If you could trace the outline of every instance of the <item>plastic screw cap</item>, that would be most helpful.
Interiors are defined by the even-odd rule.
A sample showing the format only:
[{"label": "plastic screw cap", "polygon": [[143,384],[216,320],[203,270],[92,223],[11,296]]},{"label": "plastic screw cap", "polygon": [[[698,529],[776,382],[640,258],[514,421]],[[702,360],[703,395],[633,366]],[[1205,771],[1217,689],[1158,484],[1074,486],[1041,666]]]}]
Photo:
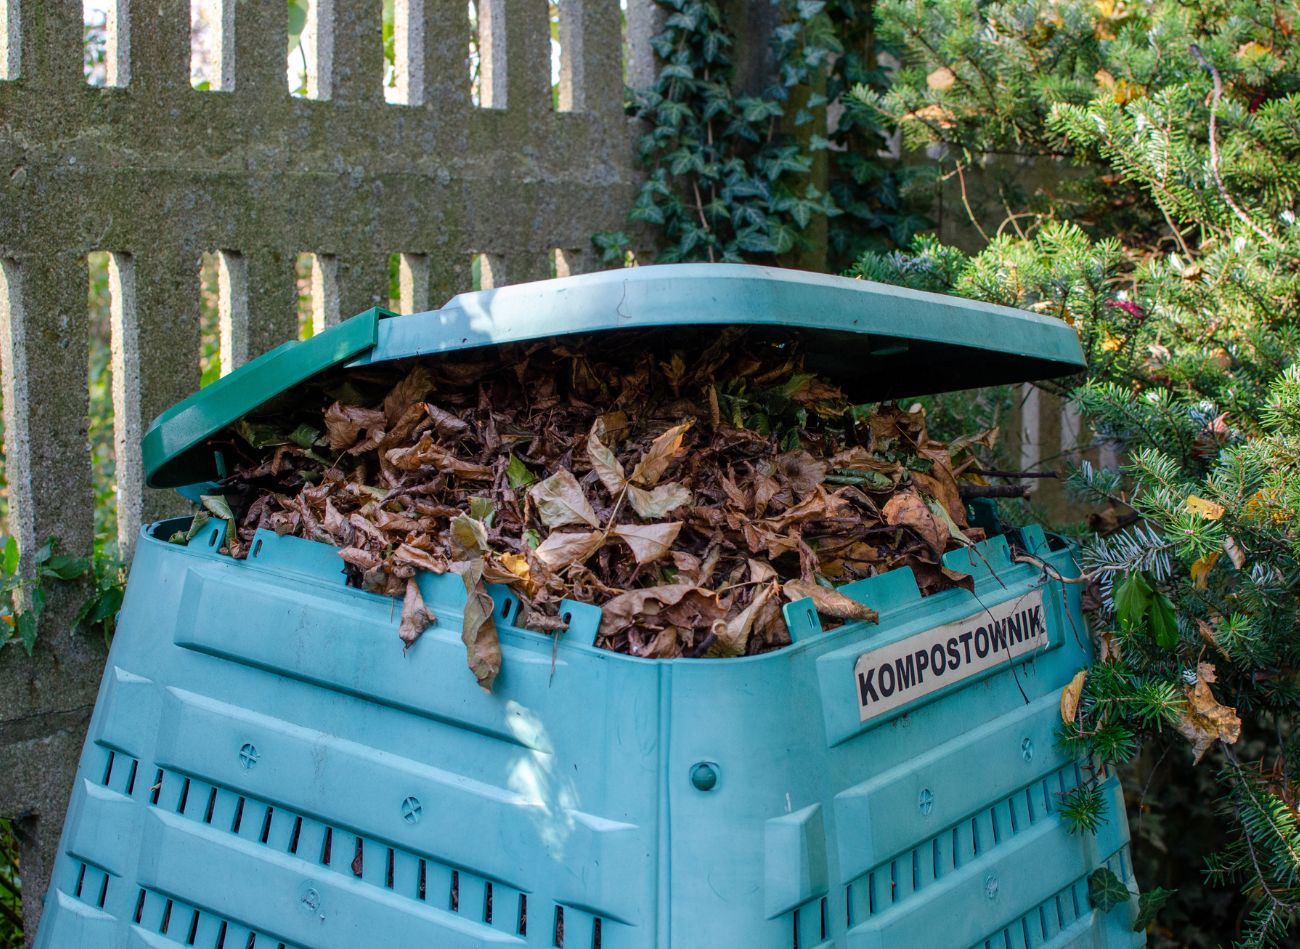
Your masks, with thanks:
[{"label": "plastic screw cap", "polygon": [[718,779],[717,765],[709,762],[700,762],[692,767],[690,774],[692,785],[697,789],[705,792],[710,791],[717,785]]}]

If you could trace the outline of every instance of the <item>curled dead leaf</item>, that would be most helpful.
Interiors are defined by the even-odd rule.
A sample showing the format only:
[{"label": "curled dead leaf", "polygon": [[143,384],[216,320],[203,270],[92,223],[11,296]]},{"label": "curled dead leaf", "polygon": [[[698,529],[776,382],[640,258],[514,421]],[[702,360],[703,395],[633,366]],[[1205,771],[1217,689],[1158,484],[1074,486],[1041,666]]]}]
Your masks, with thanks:
[{"label": "curled dead leaf", "polygon": [[1079,705],[1087,674],[1086,668],[1076,673],[1070,682],[1062,689],[1060,697],[1060,713],[1062,721],[1067,724],[1073,723],[1078,715]]},{"label": "curled dead leaf", "polygon": [[788,600],[793,601],[804,598],[812,599],[814,607],[819,614],[836,619],[878,622],[878,612],[838,591],[831,590],[815,582],[802,580],[791,580],[784,583],[782,591]]},{"label": "curled dead leaf", "polygon": [[454,563],[451,569],[461,576],[467,595],[462,624],[462,639],[467,649],[467,662],[479,685],[485,692],[490,692],[501,667],[502,655],[497,632],[493,621],[494,605],[483,581],[484,562],[482,558]]},{"label": "curled dead leaf", "polygon": [[1198,663],[1195,684],[1184,688],[1187,706],[1180,716],[1177,729],[1191,744],[1194,752],[1194,763],[1199,763],[1207,750],[1218,740],[1232,745],[1239,739],[1241,723],[1235,709],[1220,704],[1211,691],[1210,684],[1216,681],[1214,664]]},{"label": "curled dead leaf", "polygon": [[950,533],[948,524],[938,518],[922,498],[913,491],[903,491],[892,496],[881,510],[887,524],[891,526],[908,528],[916,533],[936,555],[941,554],[946,548]]},{"label": "curled dead leaf", "polygon": [[647,488],[653,488],[681,452],[684,435],[693,424],[689,421],[672,427],[654,439],[650,447],[632,471],[629,480],[635,484]]},{"label": "curled dead leaf", "polygon": [[436,618],[427,608],[414,578],[407,579],[399,629],[399,636],[404,644],[404,648],[410,648],[428,626],[435,624]]}]

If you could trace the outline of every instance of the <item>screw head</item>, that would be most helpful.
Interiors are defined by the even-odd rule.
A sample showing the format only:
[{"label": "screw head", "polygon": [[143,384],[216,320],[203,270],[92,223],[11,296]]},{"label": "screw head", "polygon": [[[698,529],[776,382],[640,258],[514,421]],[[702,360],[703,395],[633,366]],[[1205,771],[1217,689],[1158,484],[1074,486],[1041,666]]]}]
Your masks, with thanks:
[{"label": "screw head", "polygon": [[1025,762],[1030,762],[1034,755],[1034,744],[1031,738],[1025,737],[1021,743],[1021,756]]},{"label": "screw head", "polygon": [[693,786],[698,790],[705,792],[711,791],[716,787],[719,777],[716,764],[709,762],[699,762],[693,766],[690,772],[690,779]]},{"label": "screw head", "polygon": [[239,752],[239,756],[242,766],[246,769],[252,769],[257,763],[260,757],[259,753],[255,746],[251,743],[244,743]]},{"label": "screw head", "polygon": [[421,819],[422,813],[422,805],[418,798],[412,796],[408,796],[402,801],[401,810],[403,820],[409,824],[415,824]]},{"label": "screw head", "polygon": [[927,816],[931,813],[934,803],[934,793],[928,788],[923,788],[918,795],[918,809],[923,816]]}]

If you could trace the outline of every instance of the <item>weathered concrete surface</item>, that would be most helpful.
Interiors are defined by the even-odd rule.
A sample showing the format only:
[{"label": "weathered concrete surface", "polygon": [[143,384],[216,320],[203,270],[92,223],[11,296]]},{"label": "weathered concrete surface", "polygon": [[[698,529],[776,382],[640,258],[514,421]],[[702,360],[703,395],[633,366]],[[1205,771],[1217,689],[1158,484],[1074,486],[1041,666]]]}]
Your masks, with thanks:
[{"label": "weathered concrete surface", "polygon": [[[189,0],[132,0],[119,21],[130,36],[109,71],[121,88],[92,88],[82,78],[82,0],[6,0],[0,54],[0,252],[10,304],[0,312],[12,529],[26,552],[51,535],[69,551],[87,553],[92,533],[91,468],[87,445],[87,252],[105,249],[120,257],[133,287],[116,322],[117,418],[125,433],[140,432],[158,412],[195,389],[199,380],[199,256],[217,249],[239,257],[226,286],[246,292],[227,318],[227,358],[253,357],[296,333],[295,256],[306,250],[329,260],[330,292],[342,317],[388,300],[388,256],[409,254],[403,284],[416,310],[469,288],[472,255],[488,254],[487,275],[512,282],[548,276],[557,248],[567,273],[591,266],[590,234],[622,226],[636,186],[633,146],[639,134],[623,114],[618,0],[564,0],[561,112],[551,108],[548,7],[533,0],[495,0],[487,6],[506,34],[479,38],[492,52],[492,87],[507,107],[487,110],[471,105],[466,55],[470,29],[464,0],[402,0],[402,90],[411,105],[384,103],[380,3],[334,1],[330,74],[318,100],[290,98],[285,77],[286,6],[260,0],[226,0],[235,25],[219,70],[223,92],[199,92],[189,86]],[[30,935],[35,925],[76,761],[104,661],[103,644],[70,628],[79,591],[59,589],[47,608],[33,659],[12,648],[0,653],[0,814],[23,818],[23,878]],[[125,438],[116,462],[123,498],[139,499],[123,520],[129,526],[182,508],[176,497],[142,488],[137,445]],[[635,68],[647,70],[652,0],[631,0]]]}]

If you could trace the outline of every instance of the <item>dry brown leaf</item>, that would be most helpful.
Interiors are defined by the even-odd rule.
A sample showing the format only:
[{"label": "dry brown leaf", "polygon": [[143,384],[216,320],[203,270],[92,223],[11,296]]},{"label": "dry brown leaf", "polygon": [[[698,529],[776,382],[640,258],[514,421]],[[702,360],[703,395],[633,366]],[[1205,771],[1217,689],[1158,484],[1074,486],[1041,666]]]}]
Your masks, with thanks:
[{"label": "dry brown leaf", "polygon": [[560,532],[554,530],[534,551],[535,556],[548,568],[553,571],[558,571],[575,562],[583,562],[604,544],[605,536],[597,531]]},{"label": "dry brown leaf", "polygon": [[1060,713],[1062,721],[1067,724],[1073,723],[1077,717],[1082,693],[1087,675],[1087,669],[1085,668],[1076,673],[1070,682],[1062,689],[1060,697]]},{"label": "dry brown leaf", "polygon": [[416,581],[412,578],[407,580],[399,630],[399,637],[404,644],[404,648],[409,648],[417,640],[427,627],[436,623],[436,617],[426,607]]},{"label": "dry brown leaf", "polygon": [[363,430],[372,429],[382,429],[385,419],[382,411],[351,406],[336,401],[325,410],[324,419],[329,448],[336,452],[344,450],[355,444]]},{"label": "dry brown leaf", "polygon": [[936,69],[927,75],[926,80],[927,85],[930,89],[941,92],[950,89],[954,84],[956,77],[954,72],[945,65]]},{"label": "dry brown leaf", "polygon": [[1210,688],[1210,683],[1216,681],[1214,664],[1198,663],[1196,685],[1183,688],[1189,706],[1181,715],[1176,729],[1193,745],[1194,763],[1198,763],[1215,741],[1233,744],[1239,739],[1241,723],[1235,709],[1218,703]]},{"label": "dry brown leaf", "polygon": [[448,563],[444,556],[437,556],[427,551],[414,547],[410,544],[402,543],[393,553],[393,559],[436,574],[445,573],[448,569]]},{"label": "dry brown leaf", "polygon": [[691,492],[678,482],[668,482],[647,491],[629,483],[626,488],[628,501],[639,516],[646,519],[655,519],[665,517],[671,512],[691,502]]},{"label": "dry brown leaf", "polygon": [[906,491],[893,495],[881,510],[887,525],[909,528],[919,536],[935,554],[941,554],[946,548],[950,534],[948,526],[938,518],[919,495],[912,491]]},{"label": "dry brown leaf", "polygon": [[836,619],[878,622],[878,612],[838,591],[831,590],[812,581],[798,580],[791,580],[784,583],[783,592],[788,600],[793,601],[804,598],[812,599],[816,610],[819,614]]},{"label": "dry brown leaf", "polygon": [[741,656],[746,654],[755,622],[763,615],[769,605],[777,598],[780,588],[780,584],[774,581],[759,587],[753,599],[747,607],[735,616],[723,621],[716,622],[711,629],[716,639],[704,655],[715,658]]},{"label": "dry brown leaf", "polygon": [[603,443],[598,435],[598,429],[603,428],[599,419],[588,436],[586,447],[588,456],[594,470],[610,495],[616,497],[626,484],[625,470],[612,451]]},{"label": "dry brown leaf", "polygon": [[600,629],[601,635],[610,636],[635,623],[644,620],[647,615],[655,616],[665,608],[680,603],[684,597],[694,592],[716,600],[716,595],[711,591],[687,584],[667,584],[653,587],[631,590],[614,597],[604,604]]},{"label": "dry brown leaf", "polygon": [[483,691],[490,692],[501,667],[502,655],[497,632],[493,620],[494,604],[483,582],[484,560],[476,559],[454,563],[451,569],[461,577],[468,595],[463,615],[462,638],[467,650],[467,664]]},{"label": "dry brown leaf", "polygon": [[600,523],[582,489],[573,474],[568,469],[561,469],[550,477],[534,485],[529,492],[543,523],[549,527],[558,527],[572,524],[585,523],[593,527],[599,527]]},{"label": "dry brown leaf", "polygon": [[629,480],[639,486],[647,488],[654,487],[681,452],[684,435],[693,424],[689,421],[672,427],[654,439],[650,447],[632,471]]},{"label": "dry brown leaf", "polygon": [[465,514],[461,513],[452,518],[449,527],[449,535],[455,551],[460,558],[465,559],[483,555],[489,551],[487,530],[482,522]]},{"label": "dry brown leaf", "polygon": [[1229,536],[1225,541],[1223,546],[1225,551],[1228,555],[1234,567],[1239,570],[1243,568],[1246,562],[1246,557],[1245,553],[1233,537]]},{"label": "dry brown leaf", "polygon": [[412,404],[423,400],[433,387],[432,377],[425,366],[417,364],[386,396],[383,403],[383,412],[389,426],[395,424]]},{"label": "dry brown leaf", "polygon": [[1098,658],[1102,663],[1120,659],[1121,653],[1119,642],[1114,633],[1110,631],[1102,631],[1098,637],[1099,643]]},{"label": "dry brown leaf", "polygon": [[612,529],[610,533],[625,542],[632,551],[637,564],[649,563],[662,557],[669,552],[682,527],[682,522],[666,522],[647,525],[621,525]]}]

